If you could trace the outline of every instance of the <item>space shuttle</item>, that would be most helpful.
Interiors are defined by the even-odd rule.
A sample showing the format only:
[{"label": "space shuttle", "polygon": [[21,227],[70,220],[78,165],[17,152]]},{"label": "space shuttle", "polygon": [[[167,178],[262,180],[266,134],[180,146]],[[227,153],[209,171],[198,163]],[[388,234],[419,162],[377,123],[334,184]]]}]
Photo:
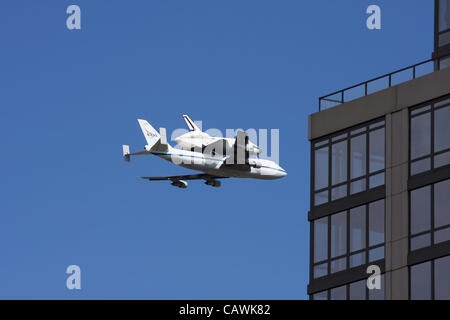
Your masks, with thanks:
[{"label": "space shuttle", "polygon": [[[190,131],[174,139],[180,147],[184,150],[188,151],[201,150],[202,153],[205,150],[216,150],[221,149],[222,154],[226,154],[225,150],[230,149],[235,147],[236,140],[235,138],[213,137],[208,134],[204,132],[192,121],[188,115],[182,115]],[[249,155],[259,155],[262,151],[257,145],[250,141],[248,141],[245,148]]]}]

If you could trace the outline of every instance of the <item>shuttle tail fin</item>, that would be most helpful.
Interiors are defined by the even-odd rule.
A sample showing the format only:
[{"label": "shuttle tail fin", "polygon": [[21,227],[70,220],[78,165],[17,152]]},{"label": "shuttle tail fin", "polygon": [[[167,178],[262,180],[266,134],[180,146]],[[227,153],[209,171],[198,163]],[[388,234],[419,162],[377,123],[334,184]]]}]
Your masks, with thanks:
[{"label": "shuttle tail fin", "polygon": [[183,115],[183,117],[190,131],[197,131],[201,132],[201,129],[192,121],[188,115]]}]

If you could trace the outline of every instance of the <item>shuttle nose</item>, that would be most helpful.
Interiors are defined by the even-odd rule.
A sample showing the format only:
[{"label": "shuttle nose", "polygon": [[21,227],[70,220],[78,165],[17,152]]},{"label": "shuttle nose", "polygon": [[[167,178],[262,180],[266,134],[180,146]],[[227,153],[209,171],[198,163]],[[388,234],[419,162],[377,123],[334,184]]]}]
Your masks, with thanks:
[{"label": "shuttle nose", "polygon": [[284,169],[280,167],[281,169],[280,174],[280,178],[284,177],[288,174],[287,173]]}]

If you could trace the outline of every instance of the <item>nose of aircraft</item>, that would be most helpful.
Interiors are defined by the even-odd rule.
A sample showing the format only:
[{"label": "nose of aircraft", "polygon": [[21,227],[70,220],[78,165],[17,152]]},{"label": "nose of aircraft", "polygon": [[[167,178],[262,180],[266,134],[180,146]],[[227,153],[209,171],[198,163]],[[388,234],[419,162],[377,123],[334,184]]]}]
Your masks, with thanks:
[{"label": "nose of aircraft", "polygon": [[280,167],[281,170],[279,172],[279,177],[281,178],[286,176],[287,174],[287,173],[284,169]]}]

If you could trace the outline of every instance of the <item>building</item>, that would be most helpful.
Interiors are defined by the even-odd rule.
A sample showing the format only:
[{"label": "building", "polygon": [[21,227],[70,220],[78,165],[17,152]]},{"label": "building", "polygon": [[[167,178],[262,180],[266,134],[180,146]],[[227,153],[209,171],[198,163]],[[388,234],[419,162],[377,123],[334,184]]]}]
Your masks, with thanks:
[{"label": "building", "polygon": [[[308,293],[312,299],[450,299],[450,189],[450,67],[450,0],[435,0],[435,46],[432,59],[334,93],[319,99],[319,112],[309,115],[308,137],[311,143],[311,207],[308,216],[310,223],[310,278]],[[366,285],[367,267],[376,264],[381,270],[381,289],[369,290]]]}]

